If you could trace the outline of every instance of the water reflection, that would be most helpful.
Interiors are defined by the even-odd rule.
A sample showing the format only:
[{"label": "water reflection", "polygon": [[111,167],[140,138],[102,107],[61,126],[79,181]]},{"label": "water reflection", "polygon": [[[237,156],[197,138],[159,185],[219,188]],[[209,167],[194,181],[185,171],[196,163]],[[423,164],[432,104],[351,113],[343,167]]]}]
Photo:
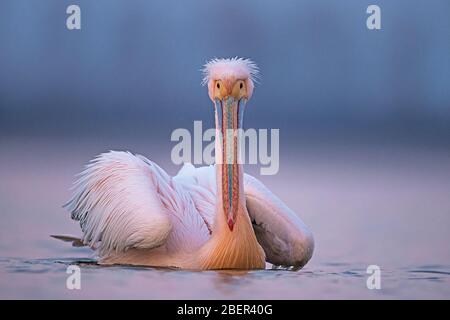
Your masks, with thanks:
[{"label": "water reflection", "polygon": [[[185,297],[210,299],[245,298],[273,299],[286,297],[291,298],[299,298],[317,295],[321,291],[321,296],[339,298],[348,297],[373,298],[377,296],[413,298],[421,297],[425,294],[430,294],[430,286],[436,292],[448,297],[450,293],[450,266],[434,265],[430,268],[417,267],[382,270],[382,289],[375,293],[365,287],[366,274],[363,266],[349,269],[347,264],[332,266],[328,263],[315,270],[302,270],[298,272],[266,270],[256,271],[234,270],[207,271],[205,272],[181,271],[165,268],[133,267],[129,266],[99,266],[94,259],[65,258],[40,259],[0,258],[0,288],[4,288],[8,279],[14,278],[14,285],[9,285],[10,291],[1,290],[0,298],[18,297],[27,298],[35,297],[44,298],[64,297],[70,293],[64,288],[65,271],[67,266],[75,264],[80,266],[84,286],[88,287],[79,293],[79,298],[116,298],[115,292],[120,288],[123,292],[132,292],[135,298],[181,298]],[[49,290],[41,292],[36,296],[36,291],[26,292],[22,289],[35,281],[45,284]],[[324,290],[329,291],[324,296]],[[173,290],[166,290],[169,286]]]}]

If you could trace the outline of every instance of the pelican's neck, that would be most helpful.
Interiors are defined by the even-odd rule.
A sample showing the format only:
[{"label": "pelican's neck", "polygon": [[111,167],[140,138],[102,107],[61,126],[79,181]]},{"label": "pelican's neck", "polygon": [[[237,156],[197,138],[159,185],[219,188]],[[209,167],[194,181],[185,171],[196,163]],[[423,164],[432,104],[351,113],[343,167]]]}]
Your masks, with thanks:
[{"label": "pelican's neck", "polygon": [[[242,224],[248,225],[253,233],[251,222],[248,214],[246,206],[243,179],[243,164],[233,164],[231,169],[227,164],[216,163],[215,167],[216,173],[216,188],[217,192],[216,207],[216,213],[214,222],[213,231],[229,233],[231,234],[236,231],[234,227],[230,230],[227,219],[227,209],[230,205],[236,207],[235,228]],[[223,190],[228,187],[225,182],[225,176],[229,170],[234,170],[237,171],[237,187],[233,187],[234,194],[230,195],[230,190]]]},{"label": "pelican's neck", "polygon": [[[239,163],[235,163],[231,165],[222,160],[223,150],[224,143],[218,138],[221,131],[216,111],[216,148],[215,152],[216,156],[216,179],[217,185],[216,210],[211,239],[200,249],[199,258],[200,269],[261,269],[265,267],[265,255],[263,250],[257,241],[249,215],[246,206],[243,179],[243,166]],[[227,217],[230,206],[235,214],[234,226],[230,229]],[[234,175],[232,187],[232,190],[225,190],[229,185],[225,180],[230,178],[228,175],[232,169]]]},{"label": "pelican's neck", "polygon": [[[221,108],[215,108],[215,128],[216,132],[215,147],[216,188],[217,192],[216,211],[214,227],[217,231],[228,230],[227,211],[231,210],[236,212],[236,225],[239,219],[241,223],[251,225],[251,222],[247,213],[243,180],[244,178],[242,162],[238,160],[239,146],[232,151],[236,153],[236,161],[229,161],[227,152],[231,151],[226,149],[226,140],[231,140],[223,128],[224,115],[219,112],[226,112]],[[238,146],[240,141],[236,140]],[[241,138],[236,135],[236,139]]]}]

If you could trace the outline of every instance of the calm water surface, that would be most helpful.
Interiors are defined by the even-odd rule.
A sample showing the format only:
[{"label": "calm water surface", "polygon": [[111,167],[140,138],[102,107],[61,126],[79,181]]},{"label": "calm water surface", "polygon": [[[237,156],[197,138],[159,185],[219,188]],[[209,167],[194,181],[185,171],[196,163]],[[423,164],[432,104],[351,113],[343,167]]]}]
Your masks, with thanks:
[{"label": "calm water surface", "polygon": [[[228,299],[232,298],[253,299],[278,299],[343,298],[365,299],[390,298],[449,298],[449,268],[445,266],[417,266],[382,270],[382,290],[368,290],[365,283],[367,275],[364,265],[332,263],[305,269],[297,272],[281,270],[247,271],[196,272],[125,266],[106,267],[97,265],[94,260],[73,258],[33,259],[1,258],[0,265],[2,272],[2,298],[105,298],[128,299],[190,299],[194,298],[213,299]],[[74,264],[80,266],[82,275],[81,290],[69,290],[65,288],[67,266]]]},{"label": "calm water surface", "polygon": [[[123,266],[97,266],[88,248],[74,248],[67,244],[50,238],[50,234],[79,234],[79,227],[61,207],[68,196],[73,176],[87,160],[103,150],[94,145],[72,143],[55,145],[54,141],[29,144],[25,141],[2,141],[0,155],[0,298],[128,298],[175,299],[181,298],[232,299],[275,299],[334,298],[341,299],[450,298],[450,195],[450,151],[441,149],[425,150],[419,148],[375,147],[324,147],[304,146],[289,154],[282,155],[279,175],[260,178],[296,211],[314,232],[316,243],[315,253],[309,264],[301,271],[271,270],[243,272],[224,271],[197,272]],[[381,290],[368,290],[366,286],[366,267],[372,263],[381,267]],[[81,290],[66,290],[67,267],[74,264],[81,267]],[[177,171],[169,162],[170,150],[168,146],[160,149],[156,160],[172,174]],[[154,159],[147,144],[143,142],[130,148]],[[111,143],[110,149],[124,149],[123,145]],[[248,171],[255,173],[256,169],[249,166]]]}]

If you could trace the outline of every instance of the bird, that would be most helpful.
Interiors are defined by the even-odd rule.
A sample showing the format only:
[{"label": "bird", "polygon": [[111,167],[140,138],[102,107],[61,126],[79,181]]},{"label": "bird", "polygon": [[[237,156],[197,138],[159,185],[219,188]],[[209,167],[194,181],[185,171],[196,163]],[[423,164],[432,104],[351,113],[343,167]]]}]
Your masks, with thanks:
[{"label": "bird", "polygon": [[311,259],[314,248],[314,239],[311,232],[298,215],[256,178],[245,173],[236,153],[239,143],[236,132],[243,127],[243,116],[246,104],[251,99],[259,73],[257,65],[249,58],[214,58],[203,66],[203,81],[213,105],[216,129],[215,152],[215,164],[195,168],[191,163],[185,163],[175,176],[170,176],[158,165],[144,156],[126,151],[110,151],[99,155],[87,164],[74,183],[72,197],[64,206],[70,213],[73,220],[79,221],[82,232],[81,238],[58,236],[53,237],[72,242],[74,246],[90,246],[98,257],[98,263],[104,265],[133,265],[194,270],[222,270],[226,269],[249,270],[265,269],[268,262],[274,267],[282,267],[299,270]]}]

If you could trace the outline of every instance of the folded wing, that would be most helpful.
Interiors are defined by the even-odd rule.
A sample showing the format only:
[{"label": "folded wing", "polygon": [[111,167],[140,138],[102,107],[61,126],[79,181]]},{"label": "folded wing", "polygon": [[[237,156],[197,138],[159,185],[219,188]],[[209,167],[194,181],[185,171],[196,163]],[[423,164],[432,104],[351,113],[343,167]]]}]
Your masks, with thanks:
[{"label": "folded wing", "polygon": [[296,213],[294,212],[257,179],[249,175],[245,175],[244,181],[247,209],[252,220],[255,233],[259,243],[263,248],[266,254],[266,260],[273,264],[288,267],[300,268],[308,262],[312,255],[314,247],[314,242],[312,234]]},{"label": "folded wing", "polygon": [[[281,266],[299,268],[306,264],[312,255],[314,247],[314,241],[311,233],[300,217],[258,180],[250,175],[244,174],[244,188],[247,210],[252,221],[254,230],[258,241],[266,253],[266,260],[270,263]],[[190,164],[185,165],[176,178],[184,181],[198,208],[210,208],[204,212],[215,212],[213,209],[217,198],[216,193],[216,178],[214,166],[195,168]],[[208,216],[208,220],[212,223],[213,217]]]}]

